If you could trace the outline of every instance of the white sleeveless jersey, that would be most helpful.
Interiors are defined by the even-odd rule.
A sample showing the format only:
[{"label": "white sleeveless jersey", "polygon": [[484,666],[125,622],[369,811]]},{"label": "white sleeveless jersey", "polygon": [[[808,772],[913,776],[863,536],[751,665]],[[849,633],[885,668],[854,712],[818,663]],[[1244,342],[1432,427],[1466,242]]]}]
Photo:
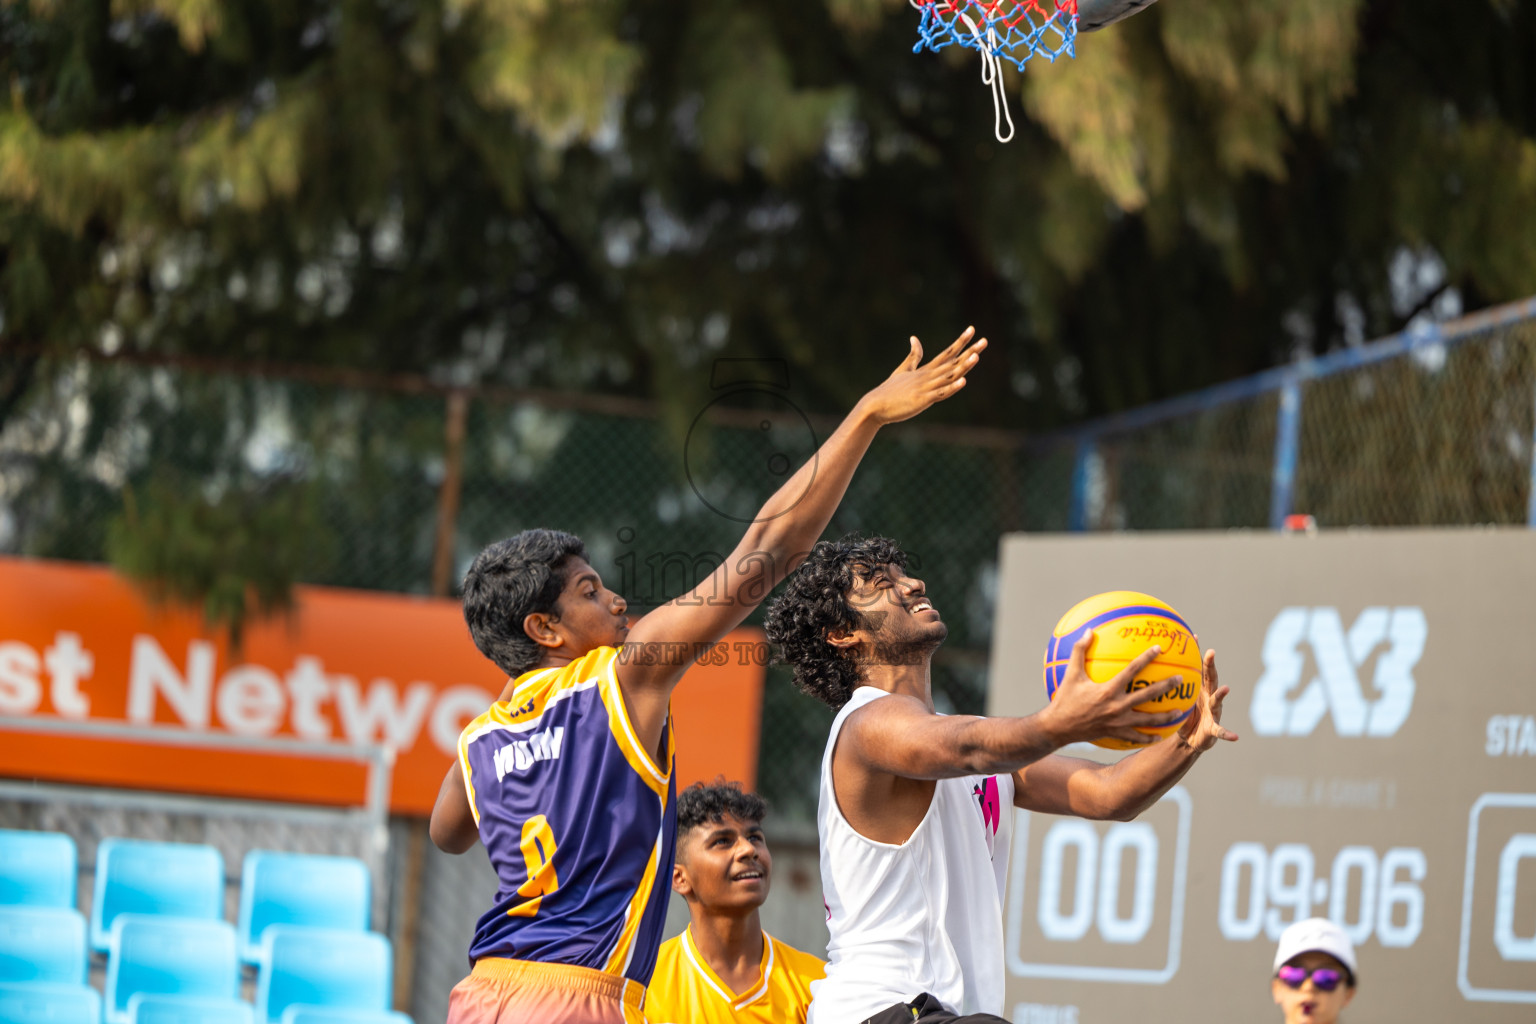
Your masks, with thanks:
[{"label": "white sleeveless jersey", "polygon": [[812,999],[807,1024],[854,1024],[895,1003],[907,1002],[928,991],[955,1014],[1003,1013],[1005,976],[1002,907],[1011,833],[1014,787],[1011,775],[959,777],[937,781],[928,812],[908,839],[897,846],[861,836],[842,815],[833,789],[832,756],[841,729],[850,713],[889,694],[874,687],[859,687],[834,720],[823,759],[818,810],[821,873],[830,936],[826,977],[811,984]]}]

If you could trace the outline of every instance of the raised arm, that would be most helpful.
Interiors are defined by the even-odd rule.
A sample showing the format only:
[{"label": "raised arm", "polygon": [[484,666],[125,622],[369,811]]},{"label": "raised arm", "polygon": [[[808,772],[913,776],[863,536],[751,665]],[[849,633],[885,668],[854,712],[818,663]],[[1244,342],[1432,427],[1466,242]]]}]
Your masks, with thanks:
[{"label": "raised arm", "polygon": [[468,800],[461,769],[456,758],[444,777],[429,820],[429,836],[437,847],[447,853],[458,854],[468,851],[478,840],[478,827]]},{"label": "raised arm", "polygon": [[[768,499],[731,554],[699,586],[643,616],[630,628],[625,647],[647,644],[686,645],[689,650],[718,641],[748,615],[800,563],[826,527],[879,427],[904,420],[959,392],[986,345],[985,338],[970,344],[975,329],[970,328],[924,366],[922,345],[914,336],[909,353],[888,379],[866,394],[811,459]],[[671,690],[688,666],[688,660],[671,657],[630,657],[622,659],[617,673],[630,711],[643,742],[660,735]]]},{"label": "raised arm", "polygon": [[1129,694],[1124,685],[1158,656],[1158,648],[1152,647],[1103,686],[1090,681],[1081,665],[1088,642],[1080,640],[1074,647],[1073,659],[1054,700],[1045,708],[1027,717],[984,717],[932,714],[920,700],[900,693],[871,703],[850,717],[839,741],[839,758],[845,749],[864,772],[925,780],[1013,771],[1037,762],[1065,744],[1108,736],[1142,743],[1154,740],[1135,728],[1167,725],[1178,719],[1180,712],[1150,714],[1134,710],[1135,705],[1161,696],[1180,684],[1177,676]]},{"label": "raised arm", "polygon": [[[473,847],[479,838],[477,822],[470,804],[460,761],[456,755],[447,770],[429,819],[429,836],[437,847],[446,853],[461,854]],[[509,700],[516,688],[516,679],[509,679],[497,699],[499,703]]]},{"label": "raised arm", "polygon": [[1196,708],[1177,733],[1108,765],[1059,755],[1048,756],[1015,771],[1015,806],[1025,809],[1102,820],[1130,820],[1154,804],[1183,777],[1201,753],[1215,745],[1218,740],[1235,741],[1238,737],[1220,725],[1222,706],[1229,689],[1219,684],[1213,651],[1205,652],[1203,684],[1198,693]]}]

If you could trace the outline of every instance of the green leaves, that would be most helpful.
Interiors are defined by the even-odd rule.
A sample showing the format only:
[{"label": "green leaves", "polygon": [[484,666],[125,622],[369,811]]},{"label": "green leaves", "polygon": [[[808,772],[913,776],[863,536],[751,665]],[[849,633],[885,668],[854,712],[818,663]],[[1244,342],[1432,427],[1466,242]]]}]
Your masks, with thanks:
[{"label": "green leaves", "polygon": [[1080,41],[1078,58],[1024,77],[1025,110],[1048,130],[1066,152],[1079,175],[1091,179],[1122,209],[1135,210],[1145,206],[1149,195],[1166,181],[1171,153],[1171,117],[1159,83],[1138,74],[1129,41],[1121,31],[1112,28],[1098,36]]},{"label": "green leaves", "polygon": [[143,14],[157,14],[174,25],[182,45],[191,52],[201,51],[210,37],[219,33],[223,27],[223,5],[220,0],[111,0],[112,17],[121,19]]},{"label": "green leaves", "polygon": [[179,213],[186,221],[195,222],[225,202],[246,213],[259,213],[272,204],[295,198],[305,177],[310,135],[323,131],[321,99],[307,83],[283,90],[270,109],[251,119],[234,112],[224,113],[200,125],[197,134],[181,147],[167,169],[168,184],[179,198]]},{"label": "green leaves", "polygon": [[850,108],[853,99],[850,88],[797,88],[790,56],[778,45],[771,16],[761,9],[730,2],[703,3],[691,24],[688,42],[691,76],[699,94],[698,132],[700,152],[705,169],[727,179],[736,180],[750,162],[770,181],[779,182],[822,149],[834,112]]},{"label": "green leaves", "polygon": [[254,486],[186,488],[185,484],[164,477],[153,480],[139,493],[126,491],[123,512],[109,524],[106,543],[107,556],[117,570],[136,582],[152,601],[200,607],[208,627],[225,631],[238,650],[245,627],[254,620],[284,613],[293,607],[293,581],[323,572],[323,562],[334,541],[319,517],[310,489],[295,481],[270,481]]},{"label": "green leaves", "polygon": [[1008,426],[1040,426],[1264,367],[1302,347],[1341,344],[1344,307],[1366,311],[1366,335],[1399,328],[1388,267],[1405,245],[1443,260],[1447,286],[1483,302],[1531,291],[1536,216],[1530,67],[1536,66],[1536,15],[1530,5],[1474,2],[1449,15],[1431,0],[1169,0],[1078,41],[1076,58],[1008,74],[1020,136],[1006,148],[991,142],[991,110],[974,53],[912,54],[917,13],[901,0],[827,0],[789,6],[758,0],[0,0],[0,46],[12,100],[0,117],[0,239],[4,332],[40,346],[373,367],[456,381],[651,395],[686,425],[707,395],[713,358],[780,358],[793,367],[806,404],[835,410],[888,370],[890,340],[943,336],[973,320],[994,339],[996,372],[974,386],[962,415]]},{"label": "green leaves", "polygon": [[1398,230],[1412,243],[1433,245],[1451,266],[1459,267],[1497,295],[1525,295],[1536,291],[1536,230],[1509,231],[1510,224],[1536,225],[1536,139],[1513,132],[1507,124],[1494,120],[1455,122],[1426,116],[1416,125],[1415,142],[1422,161],[1439,172],[1437,176],[1406,176],[1394,184]]},{"label": "green leaves", "polygon": [[297,92],[280,100],[273,109],[241,125],[241,115],[228,111],[175,132],[156,126],[99,133],[78,132],[59,137],[46,136],[25,113],[0,115],[0,194],[36,212],[54,227],[79,237],[90,220],[121,227],[124,232],[152,231],[206,220],[220,204],[231,203],[247,213],[258,213],[277,200],[293,198],[304,175],[304,134],[315,130],[315,99],[309,92]]},{"label": "green leaves", "polygon": [[471,90],[485,108],[510,110],[549,145],[562,147],[580,139],[590,139],[626,91],[642,55],[615,35],[623,5],[613,0],[446,0],[447,16],[465,21],[459,28],[481,41],[468,69]]}]

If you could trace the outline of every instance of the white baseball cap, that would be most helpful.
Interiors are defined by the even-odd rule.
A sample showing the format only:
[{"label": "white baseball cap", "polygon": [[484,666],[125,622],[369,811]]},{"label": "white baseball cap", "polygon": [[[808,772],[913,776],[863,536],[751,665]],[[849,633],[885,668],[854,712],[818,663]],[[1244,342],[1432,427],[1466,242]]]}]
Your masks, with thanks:
[{"label": "white baseball cap", "polygon": [[1357,973],[1354,949],[1350,939],[1338,925],[1325,918],[1315,917],[1295,922],[1286,928],[1279,939],[1272,971],[1277,972],[1279,968],[1295,957],[1307,952],[1317,951],[1330,955],[1340,962],[1353,976]]}]

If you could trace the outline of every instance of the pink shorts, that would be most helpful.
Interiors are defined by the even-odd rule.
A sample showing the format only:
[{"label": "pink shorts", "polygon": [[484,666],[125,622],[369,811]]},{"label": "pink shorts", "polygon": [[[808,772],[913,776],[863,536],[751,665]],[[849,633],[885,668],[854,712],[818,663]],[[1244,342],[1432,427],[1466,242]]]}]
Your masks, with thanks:
[{"label": "pink shorts", "polygon": [[641,1010],[645,989],[637,982],[583,967],[484,957],[475,963],[472,973],[452,989],[447,1024],[648,1024]]}]

